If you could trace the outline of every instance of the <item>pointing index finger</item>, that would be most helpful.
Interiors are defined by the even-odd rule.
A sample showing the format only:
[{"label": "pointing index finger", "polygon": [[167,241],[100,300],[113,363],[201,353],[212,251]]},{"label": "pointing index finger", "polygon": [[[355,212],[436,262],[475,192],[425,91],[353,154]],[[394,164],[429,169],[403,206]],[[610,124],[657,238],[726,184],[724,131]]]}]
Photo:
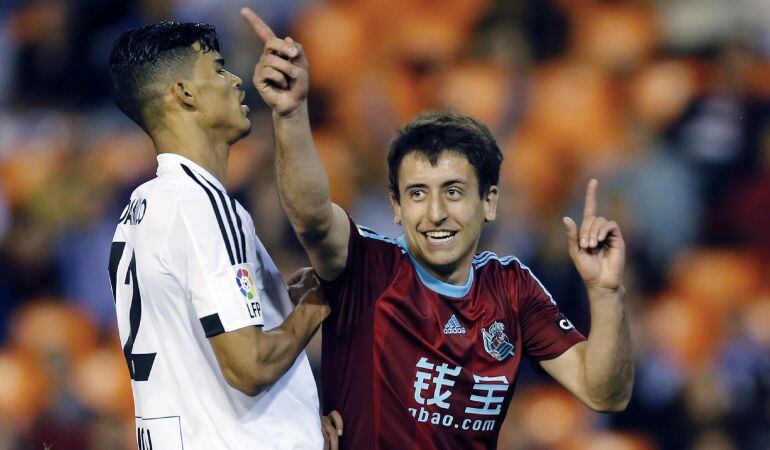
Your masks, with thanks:
[{"label": "pointing index finger", "polygon": [[247,7],[241,8],[241,14],[244,18],[252,27],[259,38],[264,42],[277,38],[276,36],[270,27],[251,9]]},{"label": "pointing index finger", "polygon": [[591,217],[595,217],[597,212],[597,202],[596,195],[598,183],[597,179],[591,179],[587,185],[585,201],[584,208],[584,219]]}]

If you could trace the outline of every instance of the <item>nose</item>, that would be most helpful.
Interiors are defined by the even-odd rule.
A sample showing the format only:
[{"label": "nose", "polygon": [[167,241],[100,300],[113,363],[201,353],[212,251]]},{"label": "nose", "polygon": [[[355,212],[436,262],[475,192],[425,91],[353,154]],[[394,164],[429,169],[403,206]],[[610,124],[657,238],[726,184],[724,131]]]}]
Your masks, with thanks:
[{"label": "nose", "polygon": [[438,224],[444,221],[447,217],[447,213],[442,200],[441,196],[432,196],[429,203],[428,208],[428,218],[433,224]]},{"label": "nose", "polygon": [[242,79],[236,75],[235,74],[231,74],[232,77],[235,83],[235,87],[238,88],[242,85]]}]

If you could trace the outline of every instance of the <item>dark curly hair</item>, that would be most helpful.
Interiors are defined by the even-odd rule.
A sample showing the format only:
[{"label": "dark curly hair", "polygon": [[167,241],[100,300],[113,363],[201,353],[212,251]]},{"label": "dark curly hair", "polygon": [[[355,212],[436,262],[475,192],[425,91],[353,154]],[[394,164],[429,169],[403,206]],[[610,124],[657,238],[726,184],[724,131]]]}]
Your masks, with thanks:
[{"label": "dark curly hair", "polygon": [[192,44],[199,43],[201,52],[219,51],[220,45],[215,29],[212,25],[201,23],[184,23],[165,21],[125,31],[114,43],[109,59],[113,98],[120,110],[149,133],[152,123],[163,115],[158,103],[170,80],[169,76],[193,69],[192,65],[197,58],[198,52],[192,48]]},{"label": "dark curly hair", "polygon": [[398,170],[404,157],[411,152],[419,152],[425,155],[433,166],[437,165],[438,158],[443,151],[455,151],[465,156],[474,168],[479,181],[480,195],[485,195],[490,187],[497,184],[503,156],[491,132],[485,125],[469,116],[456,114],[448,111],[422,113],[404,126],[391,143],[388,154],[389,177],[390,191],[400,203],[400,195],[398,187]]}]

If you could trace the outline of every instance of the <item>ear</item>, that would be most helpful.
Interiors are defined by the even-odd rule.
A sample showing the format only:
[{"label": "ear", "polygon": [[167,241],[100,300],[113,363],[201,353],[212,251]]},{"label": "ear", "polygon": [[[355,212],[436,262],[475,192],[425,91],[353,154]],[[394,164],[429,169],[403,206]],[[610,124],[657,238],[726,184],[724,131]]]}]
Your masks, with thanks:
[{"label": "ear", "polygon": [[390,201],[392,205],[394,212],[394,223],[401,225],[401,206],[399,201],[392,192],[391,194],[390,192],[389,197]]},{"label": "ear", "polygon": [[496,216],[496,211],[498,196],[499,191],[497,186],[492,185],[489,189],[484,198],[484,210],[485,222],[490,222],[495,220]]},{"label": "ear", "polygon": [[182,80],[178,80],[171,86],[171,93],[178,104],[185,109],[197,109],[197,99],[193,91],[189,82]]}]

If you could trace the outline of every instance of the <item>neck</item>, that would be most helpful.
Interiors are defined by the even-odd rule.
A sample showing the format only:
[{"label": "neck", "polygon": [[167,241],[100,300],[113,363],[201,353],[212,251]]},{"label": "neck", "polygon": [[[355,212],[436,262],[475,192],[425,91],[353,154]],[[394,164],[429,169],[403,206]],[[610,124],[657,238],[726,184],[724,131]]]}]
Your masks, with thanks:
[{"label": "neck", "polygon": [[473,252],[465,256],[452,267],[439,267],[429,264],[418,251],[413,251],[414,246],[410,246],[405,236],[398,239],[408,250],[410,256],[417,265],[425,272],[442,282],[456,286],[462,286],[466,284],[470,273],[474,255]]},{"label": "neck", "polygon": [[472,261],[468,261],[467,263],[464,261],[457,266],[452,271],[445,272],[437,270],[426,263],[417,259],[416,260],[426,271],[439,280],[445,283],[456,286],[461,286],[467,283],[470,271]]},{"label": "neck", "polygon": [[219,180],[224,183],[226,175],[230,144],[213,136],[195,124],[182,124],[177,126],[167,126],[153,133],[152,137],[156,153],[172,153],[182,155],[208,171]]}]

